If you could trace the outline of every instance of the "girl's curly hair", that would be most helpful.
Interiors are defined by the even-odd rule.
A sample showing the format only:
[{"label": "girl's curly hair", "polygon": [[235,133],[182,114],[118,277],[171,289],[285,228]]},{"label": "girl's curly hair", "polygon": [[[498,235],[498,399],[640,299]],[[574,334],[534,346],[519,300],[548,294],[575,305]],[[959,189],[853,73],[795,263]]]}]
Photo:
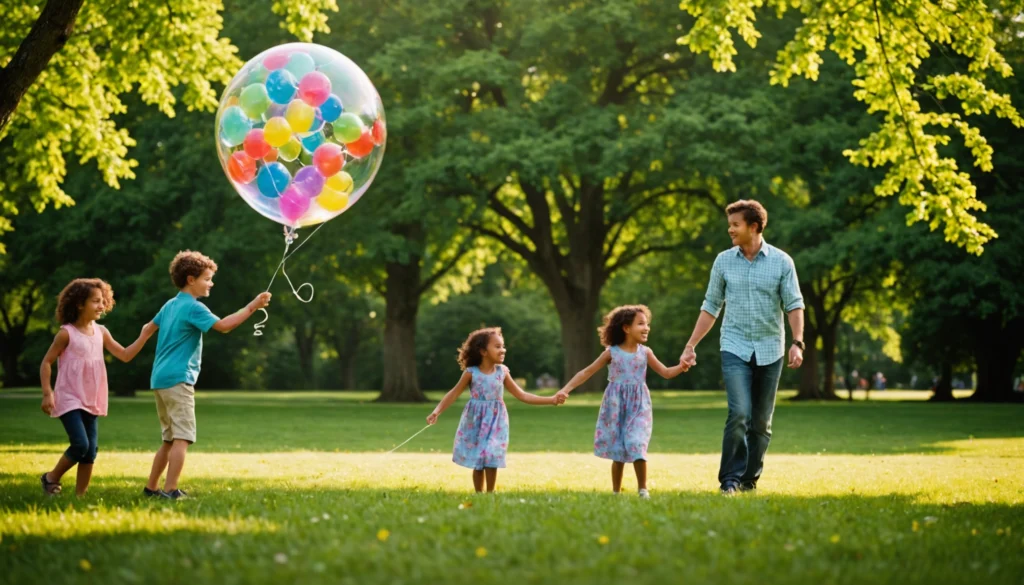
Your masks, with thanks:
[{"label": "girl's curly hair", "polygon": [[483,328],[472,332],[463,343],[458,350],[457,361],[459,363],[460,369],[464,370],[473,366],[479,366],[482,362],[482,355],[486,350],[492,336],[502,334],[501,327],[492,327],[490,328]]},{"label": "girl's curly hair", "polygon": [[650,322],[652,316],[649,308],[644,305],[623,305],[615,308],[605,315],[602,326],[597,329],[603,346],[610,347],[622,344],[627,339],[623,327],[631,325],[638,314],[643,313]]},{"label": "girl's curly hair", "polygon": [[216,273],[218,269],[217,264],[210,258],[197,251],[185,250],[178,253],[171,262],[169,269],[170,274],[173,282],[177,288],[181,289],[188,285],[187,277],[191,276],[198,279],[207,268]]},{"label": "girl's curly hair", "polygon": [[115,304],[112,287],[105,281],[95,278],[78,278],[67,284],[58,296],[55,317],[57,322],[63,325],[77,321],[79,317],[79,307],[85,304],[91,296],[92,290],[97,289],[101,291],[104,308],[104,314],[109,313],[113,308]]}]

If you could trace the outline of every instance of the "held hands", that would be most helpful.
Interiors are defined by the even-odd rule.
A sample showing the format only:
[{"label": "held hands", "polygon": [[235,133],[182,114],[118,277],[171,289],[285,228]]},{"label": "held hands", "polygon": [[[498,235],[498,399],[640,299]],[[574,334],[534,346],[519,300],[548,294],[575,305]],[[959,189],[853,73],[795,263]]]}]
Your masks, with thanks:
[{"label": "held hands", "polygon": [[49,392],[44,394],[42,399],[41,408],[45,414],[50,415],[55,407],[55,401],[54,397],[53,392]]},{"label": "held hands", "polygon": [[249,303],[248,307],[251,312],[267,307],[269,305],[272,295],[272,294],[268,292],[264,292],[259,295]]},{"label": "held hands", "polygon": [[439,414],[436,410],[426,417],[426,418],[428,425],[432,425],[436,423],[439,416]]},{"label": "held hands", "polygon": [[792,345],[789,350],[788,357],[788,367],[794,369],[799,368],[803,361],[803,352],[798,346]]},{"label": "held hands", "polygon": [[680,363],[683,367],[683,371],[687,371],[692,367],[696,365],[696,355],[694,347],[688,345],[680,357]]},{"label": "held hands", "polygon": [[140,336],[147,339],[157,332],[158,328],[152,321],[144,325],[141,331]]},{"label": "held hands", "polygon": [[569,390],[566,388],[562,388],[559,392],[554,395],[555,403],[557,405],[564,404],[568,398],[569,394]]}]

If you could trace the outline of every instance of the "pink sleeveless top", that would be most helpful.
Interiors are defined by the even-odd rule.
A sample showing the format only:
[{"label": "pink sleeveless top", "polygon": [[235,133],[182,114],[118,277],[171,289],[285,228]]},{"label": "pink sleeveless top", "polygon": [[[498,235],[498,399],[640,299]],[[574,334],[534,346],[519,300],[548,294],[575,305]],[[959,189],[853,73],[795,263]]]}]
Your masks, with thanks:
[{"label": "pink sleeveless top", "polygon": [[102,326],[94,323],[92,336],[87,335],[78,330],[73,324],[66,324],[61,327],[69,333],[69,344],[58,358],[58,372],[54,389],[55,407],[51,413],[51,417],[58,417],[73,410],[80,409],[95,415],[106,416],[108,407],[108,384],[103,352],[104,348],[103,340],[106,329]]}]

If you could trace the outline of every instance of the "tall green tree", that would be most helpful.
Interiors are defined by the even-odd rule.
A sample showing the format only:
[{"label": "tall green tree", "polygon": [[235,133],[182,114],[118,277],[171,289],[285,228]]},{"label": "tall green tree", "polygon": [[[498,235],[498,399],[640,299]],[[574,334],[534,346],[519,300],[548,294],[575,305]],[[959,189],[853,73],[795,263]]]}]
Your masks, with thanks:
[{"label": "tall green tree", "polygon": [[[745,137],[736,122],[742,120],[720,96],[693,95],[681,99],[694,59],[671,43],[679,14],[666,4],[608,1],[588,4],[542,1],[512,4],[498,1],[470,2],[451,0],[424,11],[402,2],[389,4],[407,20],[408,34],[377,58],[384,76],[415,81],[418,99],[402,99],[403,106],[444,121],[431,152],[416,160],[417,171],[434,190],[474,202],[485,214],[464,224],[476,233],[490,238],[521,257],[549,290],[559,315],[567,376],[590,363],[599,352],[594,332],[602,288],[617,271],[650,254],[688,247],[719,201],[712,196],[714,185],[703,177],[726,166],[728,155],[705,146],[710,139],[753,147],[757,140]],[[430,70],[415,65],[420,62],[432,63]]]},{"label": "tall green tree", "polygon": [[[1018,16],[1024,7],[1020,0],[988,2],[980,0],[952,1],[911,0],[893,3],[880,0],[836,0],[792,2],[788,0],[683,0],[679,6],[697,20],[678,40],[695,51],[709,53],[718,71],[735,70],[733,29],[752,47],[761,38],[755,20],[771,11],[781,17],[792,10],[804,17],[789,43],[778,53],[770,79],[773,84],[787,85],[795,75],[818,80],[823,53],[828,50],[853,67],[856,75],[854,96],[864,103],[869,113],[880,112],[886,116],[877,129],[844,153],[856,165],[886,167],[886,175],[873,189],[879,197],[898,195],[900,204],[910,208],[906,223],[926,222],[931,230],[943,227],[945,239],[978,254],[997,233],[975,215],[986,208],[969,173],[941,148],[952,140],[945,127],[958,131],[975,167],[991,172],[993,150],[977,127],[964,116],[991,112],[1020,128],[1024,123],[1008,95],[997,92],[992,80],[1012,76],[1012,68],[998,47],[1002,15]],[[968,64],[964,70],[933,73],[922,69],[922,63],[935,52],[960,56]],[[931,111],[921,104],[929,93],[941,100],[953,96],[962,112]]]},{"label": "tall green tree", "polygon": [[[12,218],[25,208],[63,207],[74,204],[74,199],[63,187],[69,157],[95,163],[106,184],[117,189],[122,180],[135,178],[138,162],[129,153],[136,142],[121,122],[127,110],[126,95],[134,94],[172,118],[179,103],[188,109],[212,112],[218,103],[217,84],[226,83],[242,64],[230,40],[221,36],[224,6],[220,0],[170,0],[163,2],[56,0],[4,1],[3,8],[4,34],[0,36],[0,167],[0,235],[12,229]],[[336,0],[276,0],[272,3],[239,3],[235,9],[249,12],[272,11],[285,17],[280,25],[301,39],[310,39],[315,31],[326,31],[326,11],[337,10]]]}]

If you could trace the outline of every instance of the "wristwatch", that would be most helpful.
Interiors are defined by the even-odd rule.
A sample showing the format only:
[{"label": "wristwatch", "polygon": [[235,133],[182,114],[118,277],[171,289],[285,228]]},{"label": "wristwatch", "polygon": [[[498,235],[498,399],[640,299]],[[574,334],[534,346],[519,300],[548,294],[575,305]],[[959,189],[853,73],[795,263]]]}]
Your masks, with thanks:
[{"label": "wristwatch", "polygon": [[798,347],[801,351],[805,351],[805,344],[803,341],[799,340],[793,340],[792,345]]}]

